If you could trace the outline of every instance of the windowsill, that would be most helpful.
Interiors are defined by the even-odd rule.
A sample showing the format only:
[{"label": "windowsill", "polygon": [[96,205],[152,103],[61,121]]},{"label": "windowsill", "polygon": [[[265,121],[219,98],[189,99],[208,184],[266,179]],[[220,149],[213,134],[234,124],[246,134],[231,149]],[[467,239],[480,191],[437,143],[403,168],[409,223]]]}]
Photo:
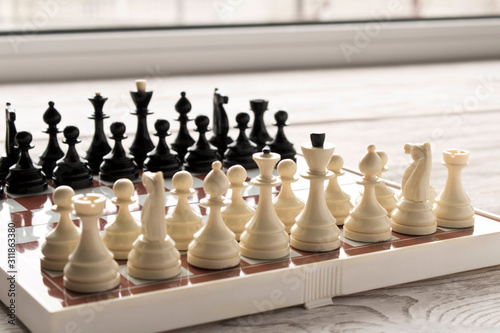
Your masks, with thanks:
[{"label": "windowsill", "polygon": [[390,22],[390,15],[375,23],[284,26],[241,28],[100,33],[11,36],[0,36],[0,67],[2,71],[1,82],[71,80],[138,76],[157,75],[178,75],[208,73],[224,73],[261,70],[278,70],[378,65],[388,64],[486,59],[500,56],[500,19],[481,19],[403,22]]}]

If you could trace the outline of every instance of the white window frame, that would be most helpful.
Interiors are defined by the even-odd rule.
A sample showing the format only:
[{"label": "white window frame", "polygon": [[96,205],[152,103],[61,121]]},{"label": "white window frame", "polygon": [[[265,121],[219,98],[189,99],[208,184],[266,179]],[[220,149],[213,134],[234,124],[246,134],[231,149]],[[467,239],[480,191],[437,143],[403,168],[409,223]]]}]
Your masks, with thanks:
[{"label": "white window frame", "polygon": [[500,57],[500,18],[486,18],[482,19],[465,19],[392,22],[388,19],[364,23],[271,26],[160,30],[87,33],[33,34],[0,36],[0,82],[68,80],[126,77],[146,77],[152,75],[179,75],[201,73],[216,73],[261,70],[279,70],[409,63],[488,59]]}]

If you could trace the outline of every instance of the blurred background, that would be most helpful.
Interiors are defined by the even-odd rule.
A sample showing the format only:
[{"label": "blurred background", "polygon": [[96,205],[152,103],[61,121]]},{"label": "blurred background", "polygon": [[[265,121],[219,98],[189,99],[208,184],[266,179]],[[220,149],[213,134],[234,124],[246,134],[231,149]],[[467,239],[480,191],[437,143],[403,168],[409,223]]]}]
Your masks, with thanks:
[{"label": "blurred background", "polygon": [[[204,25],[211,26],[228,25],[352,21],[374,19],[375,14],[387,8],[388,0],[359,0],[355,1],[341,0],[218,0],[209,1],[203,0],[102,0],[2,0],[0,4],[0,31],[6,32],[26,30],[28,21],[41,30],[71,30],[105,28],[172,27],[199,26]],[[398,9],[392,19],[447,18],[489,16],[500,14],[500,0],[395,0],[392,5],[397,5]]]}]

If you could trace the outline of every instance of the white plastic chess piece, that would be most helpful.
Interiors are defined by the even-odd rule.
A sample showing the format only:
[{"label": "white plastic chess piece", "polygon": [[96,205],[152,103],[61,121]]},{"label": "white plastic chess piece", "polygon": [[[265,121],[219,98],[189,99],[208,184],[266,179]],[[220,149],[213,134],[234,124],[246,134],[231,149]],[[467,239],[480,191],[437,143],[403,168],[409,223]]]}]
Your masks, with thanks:
[{"label": "white plastic chess piece", "polygon": [[273,202],[274,207],[279,218],[285,226],[285,230],[290,233],[292,227],[295,223],[296,218],[302,210],[305,204],[302,200],[296,197],[291,187],[291,183],[298,181],[298,177],[295,176],[297,169],[296,163],[290,159],[285,159],[278,163],[277,169],[282,185],[280,192]]},{"label": "white plastic chess piece", "polygon": [[73,222],[70,217],[70,212],[72,209],[72,203],[71,199],[75,194],[72,188],[68,186],[59,186],[54,190],[53,197],[54,204],[51,210],[61,215],[58,223],[54,229],[46,235],[45,241],[41,248],[42,255],[41,258],[41,266],[46,269],[58,271],[62,271],[68,261],[68,257],[75,249],[80,237],[80,231]]},{"label": "white plastic chess piece", "polygon": [[104,213],[106,197],[99,194],[81,194],[73,197],[72,199],[74,210],[74,214],[80,218],[82,231],[81,237],[75,250],[69,257],[68,262],[64,269],[64,286],[73,291],[87,293],[104,291],[114,288],[120,284],[120,276],[117,262],[113,259],[113,255],[105,246],[100,236],[98,220]]},{"label": "white plastic chess piece", "polygon": [[472,227],[474,224],[474,216],[475,212],[470,203],[471,202],[463,187],[461,176],[462,171],[468,164],[470,153],[464,150],[450,149],[443,151],[443,164],[448,168],[448,175],[445,186],[443,190],[436,199],[433,210],[437,217],[437,223],[439,226],[453,228],[461,228]]},{"label": "white plastic chess piece", "polygon": [[413,161],[404,173],[402,181],[402,197],[398,202],[396,207],[393,211],[391,217],[391,223],[393,231],[404,234],[413,235],[427,235],[436,232],[437,228],[436,217],[432,210],[432,205],[429,201],[430,173],[431,173],[432,159],[430,143],[422,144],[406,144],[404,147],[405,153],[411,155]]},{"label": "white plastic chess piece", "polygon": [[377,200],[375,193],[375,188],[380,182],[377,176],[382,171],[382,161],[379,156],[375,151],[375,145],[368,145],[368,152],[359,163],[359,169],[364,175],[363,179],[355,182],[363,186],[364,190],[360,201],[345,220],[344,228],[344,236],[349,239],[361,242],[373,242],[386,241],[390,239],[392,235],[390,225],[390,221],[387,215],[387,211],[383,208]]},{"label": "white plastic chess piece", "polygon": [[291,230],[290,241],[291,246],[300,250],[306,251],[323,252],[335,250],[340,247],[340,231],[336,224],[336,220],[330,212],[326,203],[325,195],[324,182],[333,176],[332,172],[325,169],[331,158],[335,148],[333,145],[324,143],[325,137],[325,133],[313,133],[311,136],[311,143],[307,143],[302,145],[301,149],[309,169],[300,176],[310,181],[310,187],[308,196],[304,210],[300,214]]},{"label": "white plastic chess piece", "polygon": [[272,152],[266,146],[261,153],[255,153],[252,157],[259,167],[260,175],[251,180],[252,184],[259,187],[259,200],[256,212],[250,221],[246,224],[245,229],[241,235],[240,240],[240,244],[241,254],[247,257],[257,259],[272,259],[284,257],[288,255],[290,250],[289,243],[289,236],[285,229],[284,225],[279,219],[274,208],[272,201],[272,188],[281,184],[280,180],[272,174],[274,167],[280,159],[280,155]]},{"label": "white plastic chess piece", "polygon": [[193,181],[192,175],[186,171],[178,171],[172,178],[173,189],[170,194],[178,197],[178,201],[173,210],[165,218],[166,222],[167,232],[174,241],[178,250],[187,250],[189,244],[193,239],[194,234],[203,226],[201,215],[193,210],[189,204],[188,200],[188,196],[193,195],[196,191],[191,188]]},{"label": "white plastic chess piece", "polygon": [[236,240],[240,241],[240,236],[246,225],[255,213],[255,209],[249,206],[242,197],[241,190],[247,187],[248,185],[245,181],[247,177],[247,173],[244,167],[240,165],[235,165],[230,167],[227,173],[227,176],[230,184],[229,187],[232,191],[231,196],[231,203],[222,209],[222,217],[225,223],[230,230],[235,233]]},{"label": "white plastic chess piece", "polygon": [[221,208],[228,205],[230,201],[223,197],[229,186],[228,179],[221,169],[222,165],[220,161],[216,161],[212,163],[212,170],[206,177],[203,184],[203,188],[208,195],[208,198],[201,199],[200,204],[210,208],[209,216],[205,225],[194,235],[194,239],[189,245],[187,256],[187,262],[194,266],[207,269],[222,269],[237,266],[240,262],[240,254],[239,247],[234,234],[224,223],[221,214]]},{"label": "white plastic chess piece", "polygon": [[[390,219],[392,211],[396,207],[397,201],[394,191],[387,186],[383,180],[375,187],[376,196],[378,201],[387,212]],[[386,166],[388,161],[388,157],[386,153],[379,150],[375,152],[377,153],[381,159],[383,167],[381,171],[378,175],[379,179],[382,178],[382,173],[390,170]]]},{"label": "white plastic chess piece", "polygon": [[112,202],[119,207],[118,213],[114,222],[106,226],[103,241],[107,247],[113,254],[115,259],[126,260],[130,251],[132,250],[133,244],[141,233],[141,227],[137,221],[132,216],[129,209],[129,205],[135,202],[132,198],[135,189],[133,183],[128,179],[118,179],[113,186],[114,198],[112,198]]},{"label": "white plastic chess piece", "polygon": [[342,170],[343,164],[343,158],[339,155],[333,155],[330,160],[327,166],[328,170],[333,172],[334,176],[330,179],[327,187],[325,191],[325,198],[329,211],[335,217],[337,226],[343,225],[346,217],[348,216],[350,211],[354,206],[350,200],[351,197],[340,188],[338,181],[338,177],[342,176],[345,174]]},{"label": "white plastic chess piece", "polygon": [[134,243],[132,251],[129,253],[127,267],[129,275],[140,279],[148,279],[152,280],[165,279],[178,275],[181,271],[180,253],[175,247],[175,243],[169,236],[166,231],[165,218],[165,194],[163,174],[161,171],[156,173],[148,172],[144,172],[142,176],[142,181],[146,188],[148,195],[143,205],[143,208],[141,213],[142,233]]}]

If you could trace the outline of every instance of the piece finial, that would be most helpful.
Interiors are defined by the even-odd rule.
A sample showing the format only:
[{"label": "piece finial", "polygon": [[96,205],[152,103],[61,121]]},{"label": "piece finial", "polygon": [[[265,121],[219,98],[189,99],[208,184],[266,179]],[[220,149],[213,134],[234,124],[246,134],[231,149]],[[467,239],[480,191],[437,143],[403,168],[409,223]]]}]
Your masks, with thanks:
[{"label": "piece finial", "polygon": [[131,180],[124,178],[116,181],[113,186],[113,191],[115,196],[121,201],[128,201],[133,196],[135,188]]},{"label": "piece finial", "polygon": [[139,92],[144,92],[146,91],[146,87],[147,81],[143,79],[139,80],[136,80],[136,85],[138,93]]},{"label": "piece finial", "polygon": [[217,198],[222,196],[226,192],[229,187],[229,183],[228,179],[221,169],[222,165],[220,161],[216,161],[212,163],[212,169],[206,177],[203,183],[203,187],[206,193],[212,198]]},{"label": "piece finial", "polygon": [[377,146],[370,144],[367,148],[368,151],[360,162],[359,167],[360,171],[365,175],[365,179],[374,180],[378,177],[376,176],[381,173],[382,169],[382,161],[378,154],[375,151]]},{"label": "piece finial", "polygon": [[339,155],[332,155],[330,161],[327,166],[327,169],[333,172],[337,175],[342,173],[341,170],[343,166],[344,162],[342,157]]},{"label": "piece finial", "polygon": [[230,183],[234,185],[243,185],[247,177],[247,173],[244,167],[240,165],[234,165],[229,168],[227,173],[227,177],[228,177]]},{"label": "piece finial", "polygon": [[293,160],[289,159],[285,159],[278,163],[277,169],[278,173],[282,179],[293,179],[294,176],[297,171],[297,166],[295,162]]},{"label": "piece finial", "polygon": [[59,210],[71,211],[72,207],[72,202],[71,198],[76,195],[75,194],[74,190],[69,186],[64,185],[56,188],[52,196],[53,201],[55,206],[53,210],[61,211]]},{"label": "piece finial", "polygon": [[269,155],[271,153],[271,149],[267,146],[263,148],[262,153],[265,155]]},{"label": "piece finial", "polygon": [[176,191],[177,192],[189,192],[190,187],[193,185],[193,178],[191,174],[189,172],[185,171],[180,171],[176,173],[175,173],[173,177],[172,178],[172,184]]},{"label": "piece finial", "polygon": [[155,129],[159,135],[163,135],[167,136],[169,135],[168,131],[170,128],[170,122],[169,124],[168,120],[162,119],[158,119],[155,123]]},{"label": "piece finial", "polygon": [[323,148],[326,135],[322,132],[314,132],[316,133],[311,133],[310,137],[311,139],[312,146],[316,148]]}]

